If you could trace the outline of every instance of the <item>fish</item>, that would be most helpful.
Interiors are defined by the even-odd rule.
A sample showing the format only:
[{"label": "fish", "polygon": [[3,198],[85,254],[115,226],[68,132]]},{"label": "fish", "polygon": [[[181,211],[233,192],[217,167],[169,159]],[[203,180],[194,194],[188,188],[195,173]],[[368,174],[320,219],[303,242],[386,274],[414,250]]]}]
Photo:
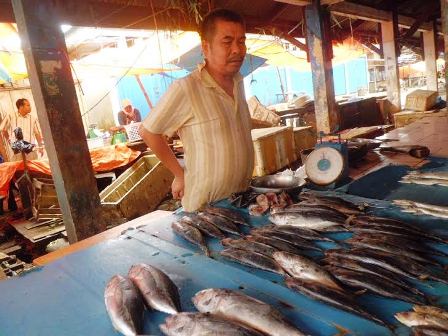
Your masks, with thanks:
[{"label": "fish", "polygon": [[326,196],[320,195],[313,193],[301,193],[299,196],[300,199],[306,202],[315,202],[337,210],[342,213],[349,216],[352,215],[357,215],[363,213],[366,209],[366,205],[362,204],[363,205],[357,205],[351,202],[345,200],[339,197]]},{"label": "fish", "polygon": [[415,177],[429,179],[437,179],[448,180],[448,172],[444,171],[436,171],[430,172],[432,171],[427,172],[415,171],[410,171],[407,176],[410,177],[414,178]]},{"label": "fish", "polygon": [[300,237],[306,240],[317,241],[324,241],[336,243],[333,239],[326,237],[315,231],[310,229],[300,227],[285,225],[278,225],[273,224],[267,225],[262,227],[261,229],[272,230],[276,231],[295,235]]},{"label": "fish", "polygon": [[166,274],[157,268],[153,266],[141,263],[141,264],[132,265],[127,275],[139,290],[142,295],[143,299],[147,306],[156,310],[169,314],[175,314],[181,311],[180,300],[178,289],[176,286]]},{"label": "fish", "polygon": [[198,229],[183,222],[174,221],[171,225],[171,227],[175,233],[182,237],[193,244],[199,246],[204,252],[207,257],[209,257],[210,253],[207,246],[201,233]]},{"label": "fish", "polygon": [[359,316],[363,318],[374,322],[384,327],[390,328],[386,323],[377,317],[370,313],[360,306],[352,299],[351,294],[346,294],[328,287],[322,285],[322,284],[312,281],[307,281],[296,278],[290,277],[285,279],[285,283],[287,287],[308,297],[325,303],[337,308]]},{"label": "fish", "polygon": [[440,317],[428,314],[416,312],[401,312],[395,314],[395,318],[399,321],[405,325],[409,327],[422,326],[426,326],[442,328],[448,331],[448,320]]},{"label": "fish", "polygon": [[255,235],[253,236],[249,235],[244,238],[250,241],[257,242],[267,245],[271,246],[281,251],[283,251],[295,254],[302,254],[303,252],[302,250],[291,244],[281,240],[273,238],[263,236]]},{"label": "fish", "polygon": [[299,278],[300,279],[313,281],[321,283],[323,286],[327,286],[339,291],[343,292],[344,290],[333,276],[323,268],[319,265],[313,261],[303,256],[292,254],[285,252],[280,251],[274,253],[273,256],[274,259],[290,276]]},{"label": "fish", "polygon": [[217,216],[228,219],[234,223],[247,226],[251,226],[245,219],[240,212],[227,208],[212,206],[208,206],[204,208],[204,212]]},{"label": "fish", "polygon": [[338,217],[332,216],[323,216],[319,212],[313,211],[303,211],[299,212],[278,212],[270,215],[269,219],[273,224],[280,225],[289,225],[301,227],[318,230],[333,226],[339,225],[343,225],[346,223]]},{"label": "fish", "polygon": [[373,241],[366,239],[361,239],[354,237],[344,241],[347,243],[355,247],[367,248],[381,251],[395,255],[399,256],[403,255],[410,258],[420,262],[427,263],[437,266],[441,265],[435,261],[430,259],[426,257],[426,258],[420,255],[416,252],[407,249],[406,246],[399,246],[387,244],[386,242],[382,243],[377,241]]},{"label": "fish", "polygon": [[236,262],[249,266],[257,268],[279,274],[284,275],[285,273],[279,265],[271,258],[265,255],[256,252],[234,248],[230,247],[225,249],[220,252],[221,256]]},{"label": "fish", "polygon": [[225,235],[214,225],[198,217],[197,216],[193,218],[186,216],[185,216],[180,219],[181,222],[185,222],[185,223],[198,229],[203,233],[211,237],[215,237],[216,238],[221,239],[225,238]]},{"label": "fish", "polygon": [[448,330],[442,328],[423,326],[416,326],[411,328],[412,336],[448,336]]},{"label": "fish", "polygon": [[166,336],[193,336],[197,335],[206,336],[214,336],[218,335],[223,336],[263,336],[263,334],[219,317],[205,313],[197,313],[183,312],[166,318],[164,324],[160,324],[160,329]]},{"label": "fish", "polygon": [[297,212],[309,210],[313,211],[317,211],[321,213],[327,213],[334,216],[339,217],[343,220],[349,217],[345,214],[335,209],[322,204],[316,203],[312,201],[301,201],[303,202],[293,204],[287,207],[282,210],[279,209],[278,212]]},{"label": "fish", "polygon": [[372,293],[382,296],[420,305],[423,302],[414,296],[409,294],[402,288],[393,284],[393,283],[385,281],[381,278],[372,274],[367,274],[332,266],[325,268],[342,283],[350,287],[366,289]]},{"label": "fish", "polygon": [[230,247],[250,251],[262,254],[272,258],[273,253],[279,250],[271,246],[261,243],[244,239],[239,239],[237,240],[229,238],[226,238],[220,241],[223,246]]},{"label": "fish", "polygon": [[415,305],[414,304],[413,309],[415,312],[427,314],[437,316],[441,318],[446,319],[448,320],[448,311],[445,310],[438,307],[432,306],[425,306],[419,305]]},{"label": "fish", "polygon": [[296,235],[279,231],[266,229],[252,229],[250,233],[255,236],[259,236],[273,238],[284,241],[297,247],[301,249],[307,249],[317,251],[322,251],[322,249],[316,246],[311,242],[304,239]]},{"label": "fish", "polygon": [[424,266],[413,260],[404,256],[400,256],[400,258],[394,257],[381,251],[358,248],[347,251],[328,250],[324,253],[328,255],[340,255],[365,262],[372,263],[396,273],[405,276],[420,280],[428,278],[428,279],[444,283],[448,283],[448,279],[441,275],[439,276]]},{"label": "fish", "polygon": [[431,185],[448,186],[448,181],[446,180],[439,179],[419,178],[403,178],[399,181],[400,183],[409,184],[429,185]]},{"label": "fish", "polygon": [[143,324],[144,304],[140,295],[137,289],[129,278],[119,275],[115,275],[107,283],[104,295],[106,309],[113,326],[117,331],[126,336],[133,336],[141,333],[143,329]]},{"label": "fish", "polygon": [[192,300],[196,308],[203,313],[209,313],[251,328],[267,335],[274,336],[301,336],[306,335],[294,326],[287,322],[280,312],[273,307],[259,300],[240,292],[228,289],[221,289],[209,288],[196,293]]},{"label": "fish", "polygon": [[366,263],[356,260],[352,260],[347,258],[335,257],[327,257],[323,260],[329,265],[333,265],[338,267],[363,273],[368,274],[372,274],[383,279],[412,293],[423,298],[425,302],[428,301],[425,294],[416,288],[400,278],[399,278],[397,274],[373,264]]},{"label": "fish", "polygon": [[198,216],[201,219],[215,226],[222,231],[236,235],[242,236],[240,235],[242,235],[240,230],[236,224],[230,220],[226,218],[214,215],[207,213],[199,213]]},{"label": "fish", "polygon": [[417,244],[411,239],[404,237],[393,236],[389,235],[379,234],[376,236],[370,233],[368,234],[359,233],[355,235],[358,238],[368,240],[373,242],[377,242],[390,244],[398,246],[406,246],[410,250],[414,251],[420,254],[427,254],[448,257],[448,254],[433,248],[429,245],[423,244]]}]

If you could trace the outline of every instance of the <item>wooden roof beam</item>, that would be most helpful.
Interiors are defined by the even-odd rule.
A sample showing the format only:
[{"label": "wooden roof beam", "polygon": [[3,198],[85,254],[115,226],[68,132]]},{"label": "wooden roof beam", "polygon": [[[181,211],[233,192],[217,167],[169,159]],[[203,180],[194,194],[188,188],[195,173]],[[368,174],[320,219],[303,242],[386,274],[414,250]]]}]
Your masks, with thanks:
[{"label": "wooden roof beam", "polygon": [[434,14],[438,7],[438,3],[432,2],[422,11],[422,12],[416,19],[414,23],[402,36],[402,38],[405,38],[412,37],[419,28],[424,22],[428,21],[430,17]]},{"label": "wooden roof beam", "polygon": [[[301,6],[305,6],[310,5],[312,4],[312,0],[275,0],[275,1],[289,4]],[[346,0],[321,0],[320,3],[322,5],[330,5],[338,3],[345,1]]]},{"label": "wooden roof beam", "polygon": [[[377,22],[392,21],[392,12],[378,9],[372,7],[346,2],[342,2],[330,6],[329,8],[334,14],[351,18]],[[415,19],[402,15],[398,15],[398,23],[400,27],[409,28],[415,23]],[[432,24],[428,23],[424,23],[419,26],[418,30],[423,31],[427,31],[432,30]]]},{"label": "wooden roof beam", "polygon": [[272,27],[271,26],[270,30],[272,34],[273,35],[283,39],[287,41],[293,45],[304,51],[308,53],[308,46],[305,44],[299,41],[295,38],[289,34],[282,31],[276,28]]}]

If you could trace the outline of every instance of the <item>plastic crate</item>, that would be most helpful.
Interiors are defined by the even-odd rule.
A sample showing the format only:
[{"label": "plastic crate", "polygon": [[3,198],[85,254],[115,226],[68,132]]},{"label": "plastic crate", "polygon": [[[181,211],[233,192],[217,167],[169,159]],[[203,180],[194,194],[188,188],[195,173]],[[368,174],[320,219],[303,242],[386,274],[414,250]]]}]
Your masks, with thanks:
[{"label": "plastic crate", "polygon": [[124,125],[124,127],[126,131],[129,142],[132,142],[142,140],[142,139],[139,134],[139,128],[141,124],[141,122],[135,122],[137,123],[133,123],[126,125]]}]

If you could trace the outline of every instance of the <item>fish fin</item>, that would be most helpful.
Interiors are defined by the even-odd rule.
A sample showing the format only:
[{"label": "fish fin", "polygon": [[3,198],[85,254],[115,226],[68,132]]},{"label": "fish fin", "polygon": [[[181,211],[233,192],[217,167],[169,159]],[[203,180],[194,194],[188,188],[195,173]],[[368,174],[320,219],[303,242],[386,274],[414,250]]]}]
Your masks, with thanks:
[{"label": "fish fin", "polygon": [[333,336],[342,336],[351,335],[353,334],[350,330],[345,328],[340,325],[333,323],[333,325],[338,331],[338,333]]},{"label": "fish fin", "polygon": [[348,225],[350,225],[352,221],[356,218],[355,215],[351,215],[345,220],[345,224]]},{"label": "fish fin", "polygon": [[359,296],[364,294],[369,290],[365,289],[360,289],[362,290],[359,290],[353,293],[357,296]]}]

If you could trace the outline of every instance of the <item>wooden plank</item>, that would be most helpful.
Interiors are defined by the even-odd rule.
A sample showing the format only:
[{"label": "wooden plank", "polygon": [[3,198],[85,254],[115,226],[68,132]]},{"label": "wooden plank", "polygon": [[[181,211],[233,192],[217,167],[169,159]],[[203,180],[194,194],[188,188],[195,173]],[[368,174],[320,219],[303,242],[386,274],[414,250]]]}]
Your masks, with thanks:
[{"label": "wooden plank", "polygon": [[[330,6],[329,8],[332,13],[340,16],[349,17],[355,19],[360,19],[364,20],[377,22],[392,21],[392,13],[388,11],[382,10],[367,6],[345,1],[345,2],[338,3]],[[398,15],[398,23],[400,27],[409,28],[415,23],[415,19],[402,15]],[[422,23],[418,29],[419,31],[432,30],[432,24],[426,23]]]},{"label": "wooden plank", "polygon": [[430,31],[424,32],[422,34],[423,38],[424,54],[426,69],[426,78],[427,90],[438,91],[437,70],[437,51],[436,40],[437,42],[436,34],[434,30]]},{"label": "wooden plank", "polygon": [[[306,6],[312,4],[312,0],[275,0],[275,1],[289,4],[301,6]],[[345,1],[346,0],[322,0],[320,1],[321,5],[330,5],[338,3]]]},{"label": "wooden plank", "polygon": [[141,225],[148,224],[153,221],[163,218],[172,214],[172,212],[158,210],[120,225],[96,235],[68,246],[35,259],[34,258],[33,264],[42,266],[70,254],[87,248],[110,239],[118,238],[122,232],[131,228],[135,228]]},{"label": "wooden plank", "polygon": [[397,51],[397,42],[396,38],[398,26],[393,21],[381,22],[382,41],[384,56],[387,87],[387,92],[389,101],[393,104],[394,110],[398,111],[401,110],[400,85],[399,78],[398,58]]},{"label": "wooden plank", "polygon": [[37,110],[39,120],[42,130],[55,184],[59,202],[63,214],[69,241],[74,242],[104,231],[105,225],[101,217],[100,201],[84,131],[84,129],[63,34],[60,28],[60,23],[52,1],[44,0],[38,2],[23,0],[13,0],[12,3],[27,65],[33,95]]},{"label": "wooden plank", "polygon": [[329,16],[329,12],[324,9],[319,5],[319,1],[315,0],[312,5],[306,7],[305,13],[307,33],[307,44],[309,51],[312,73],[314,93],[314,99],[316,122],[316,128],[318,132],[322,131],[326,133],[332,132],[339,123],[337,107],[335,100],[335,96],[332,63],[332,46]]}]

